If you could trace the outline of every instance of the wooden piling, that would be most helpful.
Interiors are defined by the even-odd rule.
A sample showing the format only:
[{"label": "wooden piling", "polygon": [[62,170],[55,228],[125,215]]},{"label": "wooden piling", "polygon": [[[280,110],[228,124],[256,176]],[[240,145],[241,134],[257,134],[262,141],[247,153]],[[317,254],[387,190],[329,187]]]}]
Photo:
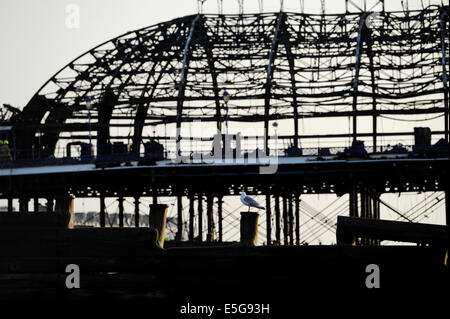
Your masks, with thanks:
[{"label": "wooden piling", "polygon": [[155,245],[160,248],[164,248],[165,231],[166,225],[167,211],[169,206],[165,204],[150,204],[149,221],[149,228],[156,231],[157,233],[156,241]]},{"label": "wooden piling", "polygon": [[240,230],[241,238],[241,243],[242,245],[251,247],[256,246],[257,242],[258,232],[258,224],[259,214],[254,212],[241,212]]},{"label": "wooden piling", "polygon": [[54,211],[56,215],[57,214],[59,222],[57,222],[61,225],[67,225],[68,228],[74,228],[74,201],[75,197],[70,195],[66,196],[56,197],[55,203],[55,207]]}]

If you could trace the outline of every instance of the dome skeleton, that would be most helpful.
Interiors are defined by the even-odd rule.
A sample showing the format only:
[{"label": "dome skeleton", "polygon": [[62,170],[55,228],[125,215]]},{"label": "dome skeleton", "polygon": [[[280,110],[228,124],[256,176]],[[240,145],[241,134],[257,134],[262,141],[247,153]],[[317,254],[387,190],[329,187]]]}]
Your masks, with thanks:
[{"label": "dome skeleton", "polygon": [[[355,61],[361,14],[311,15],[282,12],[276,13],[233,15],[197,15],[184,17],[131,32],[106,42],[75,59],[48,81],[27,105],[41,109],[44,114],[62,108],[66,110],[60,121],[71,126],[61,125],[60,132],[86,132],[87,113],[82,101],[88,96],[93,98],[92,120],[98,122],[101,105],[105,105],[105,95],[109,92],[110,125],[134,131],[133,142],[141,141],[144,127],[164,124],[189,122],[199,119],[205,122],[224,122],[221,94],[225,86],[233,97],[229,110],[229,122],[266,122],[282,119],[294,119],[333,116],[352,116],[352,101],[356,101],[357,112],[370,114],[375,99],[378,114],[407,114],[411,109],[423,113],[442,113],[442,66],[434,61],[440,61],[442,45],[448,50],[448,38],[442,44],[440,39],[441,27],[441,11],[433,7],[421,11],[410,11],[407,17],[402,13],[386,13],[383,18],[384,34],[376,30],[371,31],[371,38],[362,42],[358,82],[354,82]],[[130,133],[115,136],[108,133],[105,140],[127,140]],[[404,19],[410,19],[412,28],[404,31],[402,24]],[[366,55],[369,40],[374,57],[371,62]],[[376,87],[372,92],[373,87],[369,62],[373,65]],[[48,142],[48,147],[53,147],[61,136]],[[97,128],[103,124],[92,123]],[[399,60],[400,54],[407,55]],[[45,121],[44,125],[53,123]]]}]

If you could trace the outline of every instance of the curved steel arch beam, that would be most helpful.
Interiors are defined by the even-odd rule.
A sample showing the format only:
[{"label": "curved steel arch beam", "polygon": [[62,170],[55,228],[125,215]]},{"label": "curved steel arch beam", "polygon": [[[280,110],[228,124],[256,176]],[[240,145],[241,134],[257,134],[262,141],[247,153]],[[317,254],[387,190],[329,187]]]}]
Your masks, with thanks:
[{"label": "curved steel arch beam", "polygon": [[176,124],[176,132],[177,136],[176,141],[176,154],[180,156],[180,152],[181,148],[180,146],[181,138],[181,127],[183,107],[184,100],[185,94],[186,83],[186,79],[189,67],[190,60],[190,56],[192,53],[190,49],[194,36],[194,32],[197,22],[201,16],[199,13],[192,21],[191,26],[188,37],[185,44],[183,55],[183,62],[180,77],[180,81],[178,89],[177,109]]},{"label": "curved steel arch beam", "polygon": [[269,55],[269,59],[267,67],[266,81],[265,86],[265,96],[264,116],[265,118],[264,123],[265,137],[264,135],[265,145],[265,152],[268,153],[269,119],[269,114],[271,94],[272,83],[272,79],[274,71],[274,62],[278,49],[281,24],[284,23],[286,15],[281,11],[277,16],[277,21],[276,19],[274,34]]}]

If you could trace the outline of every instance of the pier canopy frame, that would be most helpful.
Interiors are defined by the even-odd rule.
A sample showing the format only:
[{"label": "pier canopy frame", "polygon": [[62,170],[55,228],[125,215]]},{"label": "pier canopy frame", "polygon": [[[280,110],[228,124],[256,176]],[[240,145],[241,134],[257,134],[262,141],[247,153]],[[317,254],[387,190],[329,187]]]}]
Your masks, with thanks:
[{"label": "pier canopy frame", "polygon": [[[436,133],[448,141],[448,65],[449,59],[448,6],[431,6],[422,10],[378,13],[374,22],[367,24],[366,18],[374,12],[363,12],[339,14],[312,14],[284,12],[230,15],[198,14],[179,18],[127,33],[105,42],[76,58],[58,72],[41,87],[21,112],[13,117],[17,149],[47,148],[52,149],[59,145],[76,142],[88,142],[91,130],[93,143],[98,145],[118,141],[131,145],[134,150],[139,151],[141,143],[156,136],[167,138],[179,128],[183,139],[183,126],[194,121],[212,122],[214,128],[223,128],[223,122],[250,123],[263,129],[266,136],[273,121],[292,121],[292,131],[287,138],[298,148],[302,137],[300,133],[302,121],[315,118],[352,118],[353,122],[347,133],[338,135],[355,141],[362,134],[369,137],[376,148],[379,133],[393,134],[397,132],[380,132],[377,122],[383,117],[407,120],[416,115],[438,117],[443,129]],[[359,116],[373,119],[370,133],[357,127]],[[223,91],[228,92],[232,98],[225,109]],[[92,100],[90,110],[86,106],[86,98]]]}]

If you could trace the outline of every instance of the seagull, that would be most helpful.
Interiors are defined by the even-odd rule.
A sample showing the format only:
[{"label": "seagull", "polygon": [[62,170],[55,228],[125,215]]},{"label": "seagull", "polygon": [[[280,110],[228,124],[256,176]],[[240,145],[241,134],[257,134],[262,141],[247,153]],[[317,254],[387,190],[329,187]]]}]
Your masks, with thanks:
[{"label": "seagull", "polygon": [[263,207],[257,202],[252,198],[249,196],[247,196],[245,192],[242,192],[241,195],[240,199],[243,204],[247,206],[249,206],[249,212],[251,207],[254,207],[258,209],[264,209],[262,210],[266,209]]}]

